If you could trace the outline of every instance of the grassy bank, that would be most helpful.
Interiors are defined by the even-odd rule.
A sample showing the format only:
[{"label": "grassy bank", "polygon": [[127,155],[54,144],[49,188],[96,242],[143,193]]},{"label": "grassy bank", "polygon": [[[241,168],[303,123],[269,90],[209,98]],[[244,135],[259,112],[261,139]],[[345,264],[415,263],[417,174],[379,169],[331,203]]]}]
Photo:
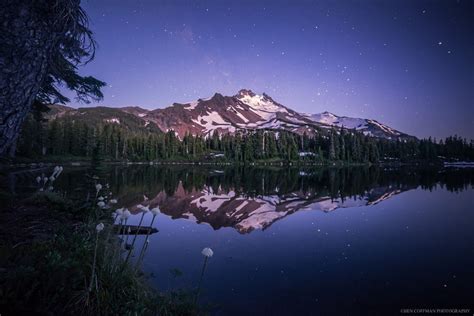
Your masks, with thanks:
[{"label": "grassy bank", "polygon": [[[202,314],[193,303],[194,296],[188,292],[160,293],[149,287],[146,278],[135,265],[124,262],[120,255],[121,247],[116,235],[112,230],[112,211],[95,207],[90,203],[78,204],[52,192],[39,192],[24,201],[14,201],[1,211],[0,278],[0,312],[4,315],[38,314],[43,315],[193,315]],[[104,229],[98,233],[95,226],[100,222],[104,223]],[[97,242],[97,257],[93,274],[94,252]]]}]

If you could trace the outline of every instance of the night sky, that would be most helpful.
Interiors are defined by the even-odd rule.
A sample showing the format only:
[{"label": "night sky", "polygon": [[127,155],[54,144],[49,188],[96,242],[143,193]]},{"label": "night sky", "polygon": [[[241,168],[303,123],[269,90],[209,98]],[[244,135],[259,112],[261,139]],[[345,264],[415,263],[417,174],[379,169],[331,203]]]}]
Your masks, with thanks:
[{"label": "night sky", "polygon": [[91,74],[108,83],[102,105],[117,107],[135,105],[150,109],[167,107],[174,102],[182,103],[211,96],[216,92],[233,96],[240,88],[248,88],[257,93],[265,92],[279,102],[300,112],[315,113],[327,110],[335,114],[376,119],[402,131],[420,137],[445,137],[453,133],[474,139],[474,1],[221,1],[95,1],[83,1],[83,6],[89,15],[98,45],[95,60],[80,70],[84,74]]}]

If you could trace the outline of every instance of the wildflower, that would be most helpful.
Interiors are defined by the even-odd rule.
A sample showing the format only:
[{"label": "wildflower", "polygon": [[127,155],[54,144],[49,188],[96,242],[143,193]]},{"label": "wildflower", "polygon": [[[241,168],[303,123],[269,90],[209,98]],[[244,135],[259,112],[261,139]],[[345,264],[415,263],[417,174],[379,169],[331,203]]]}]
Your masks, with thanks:
[{"label": "wildflower", "polygon": [[202,269],[198,287],[196,295],[194,302],[195,304],[197,303],[200,291],[203,278],[207,264],[208,259],[213,256],[213,252],[211,248],[207,247],[203,249],[201,253],[205,257]]},{"label": "wildflower", "polygon": [[49,179],[50,182],[52,182],[56,179],[55,178],[54,176],[50,176]]},{"label": "wildflower", "polygon": [[106,204],[104,203],[106,202],[100,201],[97,203],[97,207],[98,206],[101,208],[105,208]]},{"label": "wildflower", "polygon": [[43,178],[43,182],[46,183],[48,181],[48,177],[44,176]]},{"label": "wildflower", "polygon": [[99,201],[104,201],[104,197],[101,196],[99,197],[98,198]]},{"label": "wildflower", "polygon": [[103,223],[99,223],[96,227],[96,231],[99,233],[100,232],[104,229],[104,225]]},{"label": "wildflower", "polygon": [[124,220],[127,220],[131,215],[130,211],[127,209],[126,208],[123,212],[122,217]]},{"label": "wildflower", "polygon": [[99,183],[95,185],[96,191],[98,195],[98,192],[102,189],[102,185]]},{"label": "wildflower", "polygon": [[124,209],[122,208],[118,208],[120,209],[115,210],[115,213],[118,215],[122,215],[124,211]]},{"label": "wildflower", "polygon": [[213,256],[213,250],[210,248],[207,247],[203,249],[201,253],[203,253],[201,254],[208,258]]},{"label": "wildflower", "polygon": [[141,212],[146,213],[150,211],[149,207],[147,206],[143,206],[145,207],[140,208]]},{"label": "wildflower", "polygon": [[36,177],[37,184],[38,183],[42,182],[41,181],[41,177],[40,176]]},{"label": "wildflower", "polygon": [[62,166],[56,166],[53,171],[52,177],[53,177],[57,178],[61,172],[62,172],[63,168]]},{"label": "wildflower", "polygon": [[156,207],[151,209],[151,214],[152,212],[153,216],[157,216],[160,212],[160,211],[159,207]]},{"label": "wildflower", "polygon": [[118,202],[117,199],[112,199],[108,202],[111,204],[116,204]]}]

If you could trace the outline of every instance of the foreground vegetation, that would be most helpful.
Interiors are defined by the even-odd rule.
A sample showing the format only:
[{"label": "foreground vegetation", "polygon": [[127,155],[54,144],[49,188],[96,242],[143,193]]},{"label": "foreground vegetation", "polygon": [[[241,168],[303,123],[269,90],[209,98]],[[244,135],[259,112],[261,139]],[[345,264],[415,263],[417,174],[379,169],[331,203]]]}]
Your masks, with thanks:
[{"label": "foreground vegetation", "polygon": [[[80,204],[74,202],[55,192],[44,190],[22,201],[13,201],[6,199],[6,195],[2,195],[2,205],[10,204],[1,212],[0,279],[0,310],[7,315],[33,314],[56,315],[194,315],[201,314],[194,303],[194,297],[190,292],[178,291],[171,293],[160,293],[147,286],[146,278],[140,271],[138,267],[124,261],[120,253],[122,248],[113,228],[112,211],[107,208],[95,207],[96,200]],[[100,222],[104,223],[103,227],[96,224]],[[97,257],[93,256],[96,248]]]}]

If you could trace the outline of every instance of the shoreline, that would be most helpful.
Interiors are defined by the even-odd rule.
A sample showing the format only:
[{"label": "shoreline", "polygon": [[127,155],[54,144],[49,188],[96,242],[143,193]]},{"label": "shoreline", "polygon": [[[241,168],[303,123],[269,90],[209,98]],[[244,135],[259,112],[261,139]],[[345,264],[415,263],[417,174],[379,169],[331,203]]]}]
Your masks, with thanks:
[{"label": "shoreline", "polygon": [[[368,163],[350,163],[338,161],[336,162],[328,162],[292,161],[256,161],[245,163],[239,163],[231,161],[215,161],[211,162],[207,161],[164,160],[160,161],[118,161],[111,160],[101,162],[101,164],[106,166],[119,165],[125,166],[132,165],[169,166],[236,166],[274,167],[365,167],[378,166],[382,167],[386,166],[395,167],[409,166],[422,167],[474,167],[474,161],[443,161],[445,160],[425,162],[421,161],[405,162],[390,162]],[[90,160],[79,160],[75,159],[67,160],[50,160],[29,162],[25,161],[0,163],[0,170],[6,170],[26,168],[33,169],[40,169],[57,165],[73,167],[90,167],[92,164]]]}]

